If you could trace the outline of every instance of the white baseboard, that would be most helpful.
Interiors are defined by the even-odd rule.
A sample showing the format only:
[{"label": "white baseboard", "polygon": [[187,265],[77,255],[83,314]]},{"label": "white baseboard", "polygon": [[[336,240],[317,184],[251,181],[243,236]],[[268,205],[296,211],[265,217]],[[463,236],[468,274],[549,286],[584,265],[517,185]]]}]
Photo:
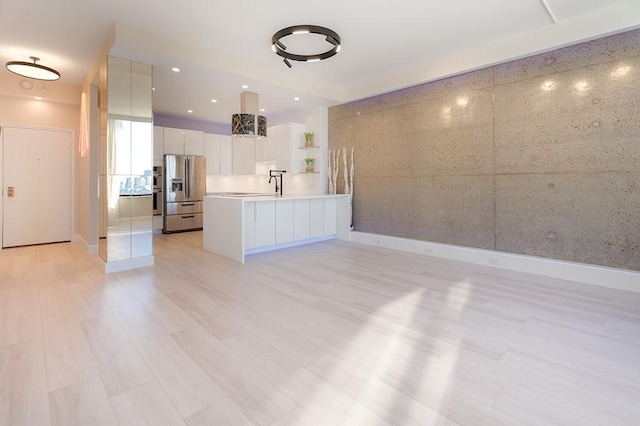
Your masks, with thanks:
[{"label": "white baseboard", "polygon": [[104,273],[112,273],[154,265],[154,256],[152,255],[119,261],[107,262],[104,263]]},{"label": "white baseboard", "polygon": [[75,234],[73,238],[73,241],[78,241],[84,244],[88,254],[94,254],[98,253],[98,246],[97,244],[93,245],[88,244],[86,240],[80,235],[79,234]]},{"label": "white baseboard", "polygon": [[351,232],[350,241],[358,243],[383,247],[418,254],[488,266],[509,270],[528,273],[604,287],[636,292],[640,292],[640,272],[552,259],[481,249],[437,243],[382,235],[358,232]]}]

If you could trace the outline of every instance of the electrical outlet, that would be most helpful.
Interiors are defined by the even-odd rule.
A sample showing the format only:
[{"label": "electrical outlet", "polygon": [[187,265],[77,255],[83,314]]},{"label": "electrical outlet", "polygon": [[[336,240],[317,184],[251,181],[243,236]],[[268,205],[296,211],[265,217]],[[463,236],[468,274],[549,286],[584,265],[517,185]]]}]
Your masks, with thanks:
[{"label": "electrical outlet", "polygon": [[423,248],[423,252],[426,254],[432,254],[433,250],[429,248]]},{"label": "electrical outlet", "polygon": [[489,257],[488,262],[489,260],[489,264],[494,265],[499,265],[499,260],[497,258],[493,257]]},{"label": "electrical outlet", "polygon": [[374,240],[374,242],[376,245],[380,245],[380,243],[381,243],[379,239],[375,239],[377,240]]}]

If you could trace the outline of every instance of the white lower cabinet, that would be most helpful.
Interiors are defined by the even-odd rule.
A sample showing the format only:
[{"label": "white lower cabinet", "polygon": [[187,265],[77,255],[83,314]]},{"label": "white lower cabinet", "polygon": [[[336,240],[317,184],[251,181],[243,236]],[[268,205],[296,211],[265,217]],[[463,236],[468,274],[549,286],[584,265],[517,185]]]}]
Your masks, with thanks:
[{"label": "white lower cabinet", "polygon": [[320,237],[324,235],[324,200],[321,198],[311,198],[310,201],[310,238]]},{"label": "white lower cabinet", "polygon": [[275,218],[276,226],[275,228],[276,232],[276,244],[280,244],[290,242],[294,240],[294,204],[293,200],[282,200],[276,202],[275,210],[276,214]]},{"label": "white lower cabinet", "polygon": [[245,201],[243,209],[243,235],[244,249],[257,249],[262,247],[271,246],[306,240],[313,238],[334,236],[337,232],[337,218],[336,199],[332,197],[319,197],[288,200],[284,199],[272,200]]},{"label": "white lower cabinet", "polygon": [[251,249],[256,247],[256,234],[255,211],[255,202],[244,202],[244,213],[243,217],[244,227],[243,233],[244,249]]},{"label": "white lower cabinet", "polygon": [[207,250],[244,264],[247,255],[310,243],[335,238],[346,241],[350,240],[348,217],[348,196],[340,195],[321,195],[317,196],[284,198],[260,197],[242,198],[227,196],[206,196],[204,202],[204,218],[203,247]]},{"label": "white lower cabinet", "polygon": [[310,238],[310,199],[298,199],[293,201],[293,222],[294,240],[302,240]]},{"label": "white lower cabinet", "polygon": [[259,201],[255,203],[255,247],[260,247],[264,246],[275,245],[276,241],[276,220],[275,201]]},{"label": "white lower cabinet", "polygon": [[323,198],[323,234],[324,236],[336,234],[337,225],[336,204],[336,198]]}]

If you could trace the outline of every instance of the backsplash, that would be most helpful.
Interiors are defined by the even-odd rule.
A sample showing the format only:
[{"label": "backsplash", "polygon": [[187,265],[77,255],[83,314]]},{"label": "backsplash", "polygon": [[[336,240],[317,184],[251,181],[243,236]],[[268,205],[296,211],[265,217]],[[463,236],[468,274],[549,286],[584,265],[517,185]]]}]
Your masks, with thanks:
[{"label": "backsplash", "polygon": [[[245,192],[266,193],[275,192],[274,182],[268,184],[269,176],[261,175],[207,175],[207,179],[206,183],[207,193],[218,192]],[[322,192],[320,187],[319,174],[284,174],[284,196],[311,195],[321,194]]]}]

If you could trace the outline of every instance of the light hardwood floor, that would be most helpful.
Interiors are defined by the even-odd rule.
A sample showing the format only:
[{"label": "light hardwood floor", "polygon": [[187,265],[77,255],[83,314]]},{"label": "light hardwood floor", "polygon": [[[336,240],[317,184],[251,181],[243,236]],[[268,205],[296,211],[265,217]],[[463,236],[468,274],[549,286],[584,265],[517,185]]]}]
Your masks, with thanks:
[{"label": "light hardwood floor", "polygon": [[336,241],[250,256],[244,266],[201,250],[201,232],[155,236],[156,266],[104,276],[99,262],[75,242],[0,250],[0,425],[179,425],[607,425],[640,425],[640,295]]}]

